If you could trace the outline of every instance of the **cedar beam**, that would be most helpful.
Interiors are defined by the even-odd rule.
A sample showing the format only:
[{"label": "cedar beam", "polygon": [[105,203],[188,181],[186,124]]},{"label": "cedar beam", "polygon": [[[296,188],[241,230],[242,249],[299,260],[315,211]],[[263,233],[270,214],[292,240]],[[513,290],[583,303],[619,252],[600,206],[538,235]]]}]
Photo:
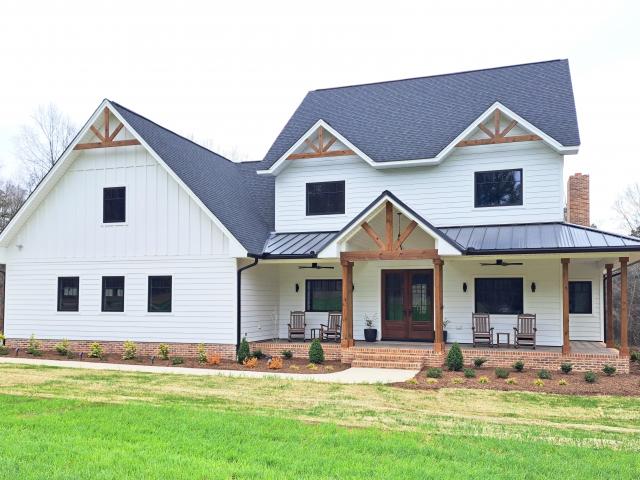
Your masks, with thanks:
[{"label": "cedar beam", "polygon": [[82,150],[100,148],[106,148],[124,146],[138,145],[141,143],[136,139],[127,140],[109,141],[103,142],[87,143],[77,144],[74,148],[74,150]]},{"label": "cedar beam", "polygon": [[437,353],[443,353],[445,350],[445,346],[443,336],[443,269],[442,271],[443,261],[440,259],[433,259],[434,269],[434,306],[435,326],[434,351]]},{"label": "cedar beam", "polygon": [[123,125],[121,122],[111,134],[108,139],[110,142],[113,141],[123,127]]},{"label": "cedar beam", "polygon": [[561,258],[562,270],[562,315],[563,337],[562,354],[567,355],[571,353],[569,330],[569,268],[570,258]]},{"label": "cedar beam", "polygon": [[332,137],[326,145],[324,145],[323,152],[327,152],[332,145],[334,144],[337,139],[336,137]]},{"label": "cedar beam", "polygon": [[376,244],[380,249],[380,250],[384,250],[386,248],[385,244],[379,236],[371,226],[366,222],[364,222],[361,226],[369,236]]},{"label": "cedar beam", "polygon": [[407,226],[398,239],[395,243],[394,246],[394,250],[397,250],[401,248],[403,243],[404,243],[411,234],[415,228],[416,228],[417,224],[415,221],[411,221]]},{"label": "cedar beam", "polygon": [[348,149],[349,150],[336,150],[325,152],[304,153],[292,154],[287,157],[288,160],[315,158],[329,157],[342,156],[354,155],[356,153],[352,150]]},{"label": "cedar beam", "polygon": [[606,344],[608,348],[615,348],[613,317],[613,295],[612,274],[613,264],[605,264],[606,272],[606,304],[605,308],[606,314]]},{"label": "cedar beam", "polygon": [[494,144],[511,143],[529,141],[536,141],[541,140],[541,137],[533,134],[526,135],[520,135],[509,137],[497,137],[485,139],[481,139],[467,140],[461,141],[455,146],[459,147],[472,146]]},{"label": "cedar beam", "polygon": [[110,137],[109,116],[110,116],[108,108],[105,107],[104,112],[103,110],[104,120],[104,125],[105,133],[104,137],[105,139]]},{"label": "cedar beam", "polygon": [[622,356],[629,356],[628,333],[628,271],[627,267],[629,259],[628,257],[619,257],[620,265],[620,285],[621,293],[620,316],[620,349],[619,354]]},{"label": "cedar beam", "polygon": [[393,251],[393,206],[390,201],[386,201],[385,206],[385,235],[386,245],[385,249],[388,251]]},{"label": "cedar beam", "polygon": [[321,151],[312,141],[307,138],[307,139],[304,140],[307,145],[308,146],[316,153],[320,153]]},{"label": "cedar beam", "polygon": [[353,334],[353,262],[341,260],[342,272],[342,327],[341,331],[342,335],[341,344],[342,348],[349,348],[354,345]]},{"label": "cedar beam", "polygon": [[500,136],[504,137],[517,125],[517,121],[516,120],[512,120],[508,125],[500,134]]},{"label": "cedar beam", "polygon": [[489,138],[494,138],[494,133],[489,130],[484,124],[480,123],[478,126],[480,130],[484,132]]},{"label": "cedar beam", "polygon": [[431,260],[440,258],[437,249],[411,249],[407,250],[397,250],[389,251],[385,250],[379,251],[353,251],[341,252],[340,257],[342,261],[348,261],[379,260]]},{"label": "cedar beam", "polygon": [[92,125],[91,124],[90,129],[96,136],[101,142],[105,142],[106,140],[105,136],[94,126]]},{"label": "cedar beam", "polygon": [[500,110],[496,110],[494,114],[494,128],[495,134],[493,136],[498,137],[500,133]]}]

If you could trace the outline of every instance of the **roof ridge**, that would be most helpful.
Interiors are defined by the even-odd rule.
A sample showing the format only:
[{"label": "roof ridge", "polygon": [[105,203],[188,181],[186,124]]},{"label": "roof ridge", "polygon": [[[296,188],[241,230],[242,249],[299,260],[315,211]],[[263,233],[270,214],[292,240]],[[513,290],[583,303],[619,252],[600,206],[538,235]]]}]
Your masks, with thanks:
[{"label": "roof ridge", "polygon": [[234,162],[222,155],[188,138],[183,135],[179,134],[172,130],[159,124],[145,116],[138,113],[114,101],[107,98],[106,100],[110,103],[131,113],[151,123],[157,127],[190,143],[197,147],[215,155],[233,164],[237,164],[239,162]]},{"label": "roof ridge", "polygon": [[430,78],[443,77],[457,75],[461,75],[486,71],[514,68],[532,65],[557,62],[565,62],[569,59],[554,59],[552,60],[548,60],[532,62],[501,66],[482,68],[445,73],[398,79],[364,83],[339,86],[316,89],[309,91],[309,93],[341,89],[353,88],[367,86],[401,82],[417,80]]}]

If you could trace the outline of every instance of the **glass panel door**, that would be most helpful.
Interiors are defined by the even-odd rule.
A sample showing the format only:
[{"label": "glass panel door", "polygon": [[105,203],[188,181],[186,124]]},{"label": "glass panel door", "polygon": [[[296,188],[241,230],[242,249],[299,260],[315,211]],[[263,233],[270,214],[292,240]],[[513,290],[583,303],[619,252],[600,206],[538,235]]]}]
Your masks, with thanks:
[{"label": "glass panel door", "polygon": [[433,332],[434,328],[433,319],[433,274],[431,270],[413,271],[408,272],[410,285],[411,305],[409,324],[409,337],[412,339],[433,340]]},{"label": "glass panel door", "polygon": [[406,310],[405,304],[407,300],[405,280],[405,271],[383,271],[382,280],[382,329],[384,338],[391,339],[401,339],[405,338],[407,333]]},{"label": "glass panel door", "polygon": [[389,340],[433,340],[434,336],[433,309],[433,270],[390,270],[382,272],[382,338]]}]

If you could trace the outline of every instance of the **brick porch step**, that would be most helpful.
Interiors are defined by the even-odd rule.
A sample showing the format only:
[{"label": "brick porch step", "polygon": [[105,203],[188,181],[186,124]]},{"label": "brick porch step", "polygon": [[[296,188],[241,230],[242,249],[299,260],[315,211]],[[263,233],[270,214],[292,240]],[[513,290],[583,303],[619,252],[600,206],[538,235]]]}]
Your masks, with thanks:
[{"label": "brick porch step", "polygon": [[397,369],[418,370],[422,368],[422,362],[396,361],[386,361],[370,360],[354,359],[351,364],[352,367],[371,368],[392,368]]}]

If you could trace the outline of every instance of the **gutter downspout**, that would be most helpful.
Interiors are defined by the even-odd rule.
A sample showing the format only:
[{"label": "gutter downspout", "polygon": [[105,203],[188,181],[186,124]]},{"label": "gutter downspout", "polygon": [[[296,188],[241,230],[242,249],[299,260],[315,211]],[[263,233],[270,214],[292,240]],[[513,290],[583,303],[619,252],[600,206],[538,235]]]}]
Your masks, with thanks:
[{"label": "gutter downspout", "polygon": [[[259,261],[259,256],[253,256],[253,263],[240,268],[237,271],[237,324],[236,347],[236,352],[238,351],[241,341],[241,288],[242,272],[253,267],[257,265]],[[253,255],[249,254],[250,258]]]}]

